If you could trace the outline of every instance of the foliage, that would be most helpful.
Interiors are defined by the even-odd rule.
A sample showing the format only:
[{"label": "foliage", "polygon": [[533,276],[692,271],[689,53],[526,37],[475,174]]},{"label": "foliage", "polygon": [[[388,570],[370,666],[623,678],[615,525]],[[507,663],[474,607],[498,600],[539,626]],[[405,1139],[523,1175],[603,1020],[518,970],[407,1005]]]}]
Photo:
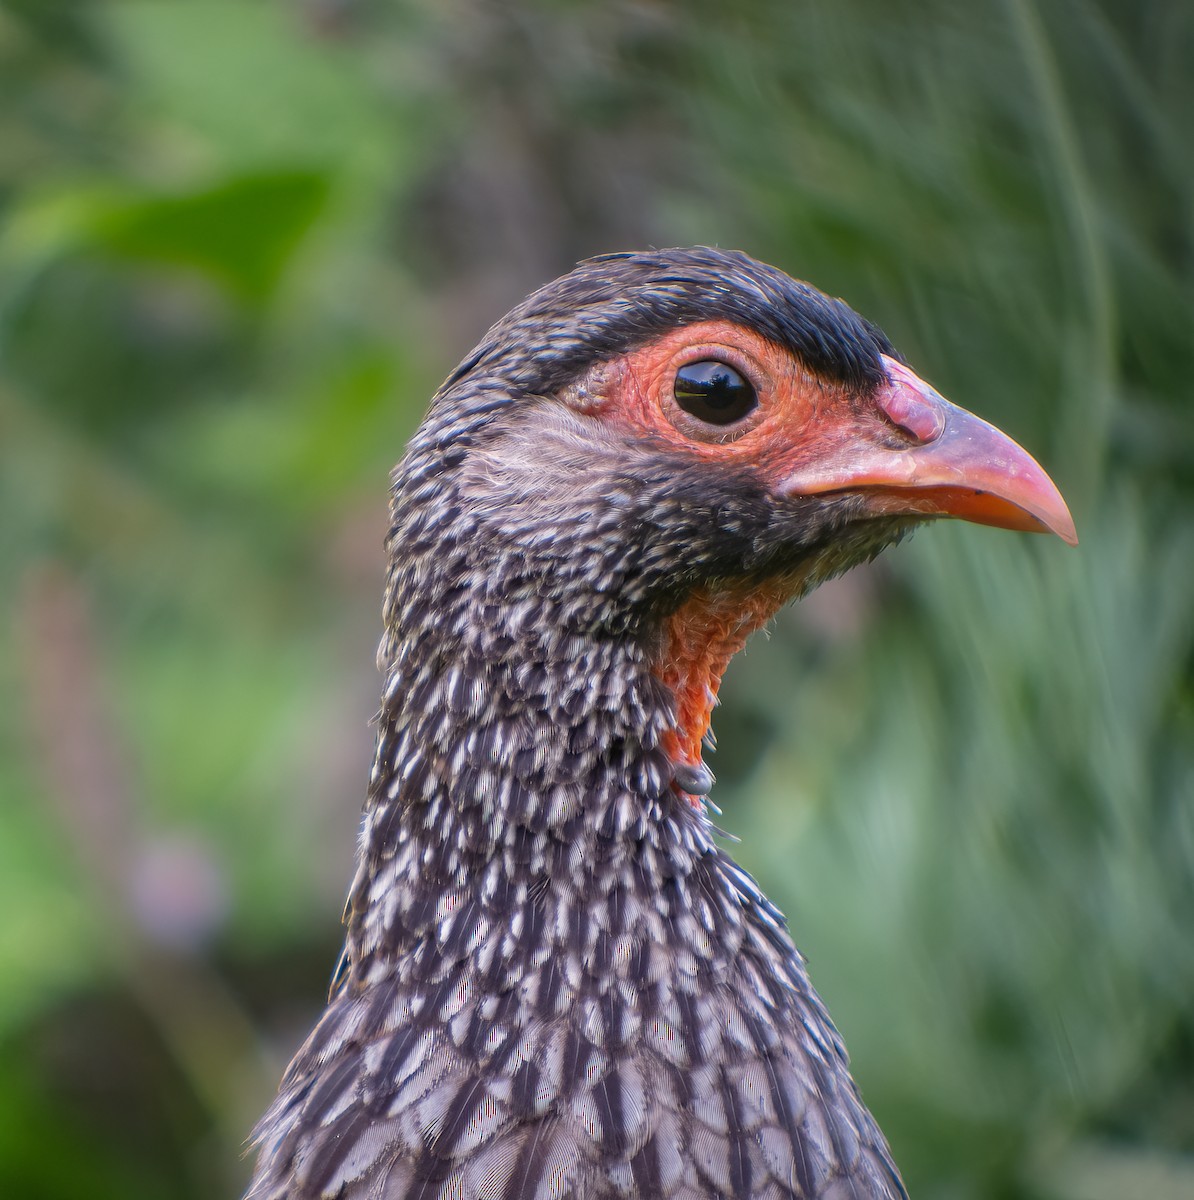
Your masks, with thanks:
[{"label": "foliage", "polygon": [[707,241],[740,246],[841,295],[878,322],[944,393],[995,421],[1036,452],[1073,504],[1082,547],[963,527],[934,529],[788,613],[730,674],[719,719],[718,799],[743,859],[787,912],[914,1194],[923,1198],[1174,1197],[1194,1192],[1194,455],[1194,247],[1191,230],[1194,10],[1173,0],[1020,0],[586,4],[576,0],[305,0],[12,0],[0,5],[0,579],[5,607],[0,669],[11,703],[0,724],[0,1192],[33,1198],[233,1195],[247,1175],[240,1145],[318,1004],[340,938],[337,920],[369,750],[386,473],[438,379],[508,304],[582,255],[623,246]]}]

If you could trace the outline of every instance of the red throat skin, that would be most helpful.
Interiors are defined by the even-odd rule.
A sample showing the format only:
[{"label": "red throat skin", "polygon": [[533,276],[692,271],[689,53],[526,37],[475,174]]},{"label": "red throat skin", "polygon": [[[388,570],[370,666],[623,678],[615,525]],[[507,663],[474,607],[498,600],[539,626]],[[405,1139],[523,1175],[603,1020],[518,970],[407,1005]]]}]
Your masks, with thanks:
[{"label": "red throat skin", "polygon": [[[735,654],[799,591],[800,580],[788,577],[759,586],[725,586],[715,591],[701,589],[687,601],[665,622],[660,654],[653,672],[676,696],[676,725],[664,734],[663,747],[675,762],[695,767],[701,765],[701,743],[709,728],[724,671]],[[679,791],[696,808],[702,808],[701,798]]]}]

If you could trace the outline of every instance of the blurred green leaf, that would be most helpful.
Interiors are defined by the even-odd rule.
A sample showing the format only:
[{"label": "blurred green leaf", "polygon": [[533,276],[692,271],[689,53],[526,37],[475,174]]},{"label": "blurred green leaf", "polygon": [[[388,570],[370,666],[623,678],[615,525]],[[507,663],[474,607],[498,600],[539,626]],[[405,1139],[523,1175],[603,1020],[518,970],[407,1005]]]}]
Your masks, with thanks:
[{"label": "blurred green leaf", "polygon": [[325,175],[304,169],[241,176],[187,195],[139,198],[110,206],[93,217],[91,233],[98,247],[131,259],[193,267],[224,285],[240,299],[260,303],[270,297],[302,236],[311,228],[328,200],[329,180]]}]

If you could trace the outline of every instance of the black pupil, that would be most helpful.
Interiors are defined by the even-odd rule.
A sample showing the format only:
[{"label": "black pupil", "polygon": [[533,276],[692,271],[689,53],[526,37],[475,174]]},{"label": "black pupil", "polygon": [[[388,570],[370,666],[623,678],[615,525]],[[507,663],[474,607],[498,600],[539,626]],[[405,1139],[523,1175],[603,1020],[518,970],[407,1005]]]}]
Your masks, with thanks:
[{"label": "black pupil", "polygon": [[715,360],[704,360],[680,367],[676,374],[674,386],[674,397],[680,408],[705,423],[721,426],[733,424],[749,414],[757,406],[757,398],[753,387],[737,370],[725,363]]}]

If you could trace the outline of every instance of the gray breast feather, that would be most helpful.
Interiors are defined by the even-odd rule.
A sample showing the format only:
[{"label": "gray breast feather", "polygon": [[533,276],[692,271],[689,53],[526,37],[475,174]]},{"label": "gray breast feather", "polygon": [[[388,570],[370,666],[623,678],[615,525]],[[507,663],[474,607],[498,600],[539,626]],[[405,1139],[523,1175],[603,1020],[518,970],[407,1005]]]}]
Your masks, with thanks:
[{"label": "gray breast feather", "polygon": [[297,1058],[256,1135],[263,1148],[252,1200],[549,1200],[642,1200],[870,1197],[893,1200],[904,1195],[881,1135],[862,1106],[814,992],[789,992],[783,1014],[753,990],[685,988],[680,981],[661,981],[637,996],[582,994],[563,1015],[494,1022],[492,997],[473,993],[448,1021],[428,995],[399,996],[392,982],[337,997]]}]

